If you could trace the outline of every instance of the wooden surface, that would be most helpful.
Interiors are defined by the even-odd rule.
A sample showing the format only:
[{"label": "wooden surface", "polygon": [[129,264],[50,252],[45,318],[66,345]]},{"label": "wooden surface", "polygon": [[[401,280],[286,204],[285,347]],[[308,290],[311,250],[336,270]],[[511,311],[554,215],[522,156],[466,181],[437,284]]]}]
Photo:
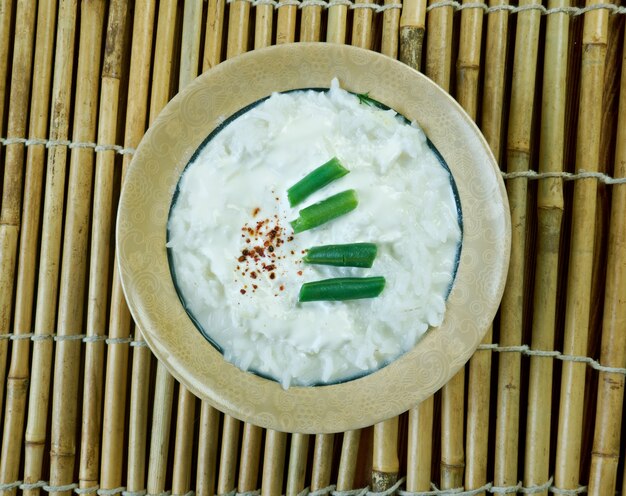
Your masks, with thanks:
[{"label": "wooden surface", "polygon": [[[623,6],[595,0],[573,3],[568,0],[463,2],[431,0],[338,1],[112,0],[0,0],[0,417],[3,423],[0,457],[0,493],[113,495],[247,493],[298,495],[309,490],[321,495],[364,488],[447,494],[460,487],[477,494],[517,492],[608,495],[624,491],[623,404],[626,367],[626,51]],[[441,392],[400,417],[359,431],[315,436],[271,432],[227,417],[192,396],[155,361],[130,318],[115,269],[114,222],[119,191],[134,151],[147,127],[171,97],[202,72],[247,50],[302,40],[348,43],[396,57],[426,74],[458,100],[482,130],[505,175],[513,225],[511,262],[504,299],[493,327],[468,365]]]}]

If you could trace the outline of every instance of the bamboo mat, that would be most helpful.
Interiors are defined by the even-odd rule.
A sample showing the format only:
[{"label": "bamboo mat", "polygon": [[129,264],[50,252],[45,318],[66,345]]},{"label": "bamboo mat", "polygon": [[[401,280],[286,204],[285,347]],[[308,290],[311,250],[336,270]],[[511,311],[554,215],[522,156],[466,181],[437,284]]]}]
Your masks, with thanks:
[{"label": "bamboo mat", "polygon": [[[622,407],[626,367],[626,81],[624,33],[625,7],[596,0],[574,5],[565,0],[521,0],[518,6],[503,0],[383,0],[188,0],[184,1],[65,0],[0,0],[0,203],[0,413],[3,425],[0,458],[0,490],[4,495],[93,494],[107,496],[247,494],[433,494],[612,494],[625,491]],[[120,187],[134,150],[146,129],[170,98],[201,72],[247,50],[298,40],[349,43],[381,52],[416,67],[452,94],[479,124],[502,168],[510,200],[513,230],[511,263],[504,299],[493,327],[468,365],[434,397],[400,417],[363,430],[330,435],[291,435],[262,429],[224,416],[188,393],[155,361],[129,316],[114,267],[114,220]]]}]

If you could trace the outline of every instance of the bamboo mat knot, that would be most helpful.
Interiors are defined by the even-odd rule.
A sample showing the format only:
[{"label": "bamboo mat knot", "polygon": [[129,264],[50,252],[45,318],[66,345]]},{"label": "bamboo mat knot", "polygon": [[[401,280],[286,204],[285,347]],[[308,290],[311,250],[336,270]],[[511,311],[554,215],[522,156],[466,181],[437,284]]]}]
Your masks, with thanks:
[{"label": "bamboo mat knot", "polygon": [[93,487],[81,488],[79,487],[74,489],[74,493],[79,495],[90,494],[96,494],[99,496],[113,496],[119,494],[124,494],[126,487],[120,487],[108,489],[103,489],[98,486],[91,486]]},{"label": "bamboo mat knot", "polygon": [[135,491],[127,491],[125,490],[121,492],[122,496],[146,496],[147,492],[144,488],[143,490]]},{"label": "bamboo mat knot", "polygon": [[300,492],[297,496],[325,496],[332,493],[332,492],[336,487],[335,485],[331,485],[324,488],[314,491],[310,491],[310,488],[306,488]]},{"label": "bamboo mat knot", "polygon": [[15,482],[0,484],[0,491],[6,491],[14,489],[19,488],[22,483],[22,481],[15,481]]},{"label": "bamboo mat knot", "polygon": [[126,491],[126,487],[123,486],[109,489],[104,489],[97,486],[85,488],[78,488],[74,489],[74,492],[79,495],[86,494],[96,494],[99,496],[113,496],[119,494],[129,496],[145,496],[147,492],[146,490],[136,491]]},{"label": "bamboo mat knot", "polygon": [[342,491],[333,491],[332,493],[333,495],[337,495],[339,494],[343,496],[363,496],[367,495],[368,491],[368,490],[367,486],[366,488],[350,490]]},{"label": "bamboo mat knot", "polygon": [[579,494],[586,493],[588,488],[587,486],[581,486],[576,489],[561,489],[553,486],[549,489],[552,493],[556,494],[565,495],[569,495],[573,496]]},{"label": "bamboo mat knot", "polygon": [[62,492],[74,490],[79,487],[77,483],[69,483],[71,484],[59,485],[44,485],[43,487],[44,491],[49,492],[47,493],[54,492]]},{"label": "bamboo mat knot", "polygon": [[[258,490],[249,491],[239,492],[236,490],[231,491],[220,496],[259,496],[261,492],[261,491],[257,489]],[[193,492],[190,493],[193,494]]]}]

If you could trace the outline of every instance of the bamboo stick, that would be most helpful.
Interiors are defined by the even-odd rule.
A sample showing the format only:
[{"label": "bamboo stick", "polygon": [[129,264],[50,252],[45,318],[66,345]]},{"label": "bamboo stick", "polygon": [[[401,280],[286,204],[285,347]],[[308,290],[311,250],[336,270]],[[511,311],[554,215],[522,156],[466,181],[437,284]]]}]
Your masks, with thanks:
[{"label": "bamboo stick", "polygon": [[[529,10],[518,13],[513,66],[513,74],[509,113],[509,129],[507,141],[507,164],[509,172],[522,172],[529,169],[532,114],[535,90],[535,80],[540,18],[538,11]],[[506,285],[501,305],[500,346],[518,346],[522,344],[524,304],[524,283],[526,244],[527,179],[510,179],[507,184],[512,226],[510,261]],[[496,438],[494,479],[497,485],[515,485],[518,481],[518,464],[520,379],[521,355],[513,353],[499,361],[497,396]],[[524,0],[520,5],[540,5],[537,0]]]},{"label": "bamboo stick", "polygon": [[[105,382],[100,486],[106,490],[122,486],[123,458],[118,455],[123,449],[125,428],[128,357],[128,344],[121,343],[108,346]],[[145,130],[152,49],[153,24],[155,7],[154,2],[141,2],[136,5],[133,27],[124,141],[124,147],[136,148]],[[144,347],[136,347],[133,353],[133,368],[130,398],[129,415],[128,473],[126,486],[129,491],[144,490],[144,475],[145,425],[135,412],[146,410],[148,392],[143,386],[149,376],[150,352]],[[109,338],[128,338],[131,334],[132,323],[123,293],[118,268],[114,264],[110,309]],[[130,162],[131,155],[126,154],[123,158],[122,182]]]},{"label": "bamboo stick", "polygon": [[[565,332],[563,348],[564,354],[585,356],[587,352],[587,341],[589,332],[590,302],[594,253],[594,237],[589,235],[595,231],[596,211],[597,179],[583,179],[576,182],[574,186],[571,239],[565,315]],[[608,11],[603,9],[585,13],[583,33],[580,108],[576,155],[576,167],[591,172],[599,171],[600,154],[599,139],[602,122],[605,60],[608,34]],[[577,489],[580,481],[581,434],[582,430],[586,364],[564,360],[562,367],[561,389],[555,471],[555,486],[564,489]],[[591,6],[601,2],[590,0],[585,5]]]},{"label": "bamboo stick", "polygon": [[152,420],[150,450],[148,468],[147,490],[148,494],[160,494],[165,492],[167,461],[169,445],[172,407],[174,388],[174,380],[162,363],[158,361],[157,365],[154,396],[154,407]]},{"label": "bamboo stick", "polygon": [[[146,415],[148,410],[149,391],[147,385],[150,380],[150,364],[152,356],[150,350],[145,346],[136,346],[133,352],[129,415],[128,455],[127,476],[126,486],[128,491],[145,491],[145,458],[147,427]],[[135,342],[143,342],[140,329],[135,326]]]},{"label": "bamboo stick", "polygon": [[185,495],[191,490],[191,475],[193,451],[194,421],[194,417],[196,409],[196,397],[181,384],[179,388],[179,396],[178,400],[175,443],[173,468],[172,489],[172,495]]},{"label": "bamboo stick", "polygon": [[174,0],[167,0],[159,3],[155,49],[155,59],[151,81],[152,84],[151,89],[149,119],[149,124],[152,124],[158,115],[169,100],[171,91],[170,84],[170,79],[172,68],[177,7],[177,2]]},{"label": "bamboo stick", "polygon": [[235,483],[237,463],[237,456],[240,426],[241,422],[234,418],[224,414],[221,451],[220,456],[218,481],[217,486],[217,494],[222,495],[230,492],[235,489]]},{"label": "bamboo stick", "polygon": [[209,0],[208,2],[204,50],[203,63],[203,71],[210,69],[220,63],[222,59],[222,47],[223,29],[225,9],[225,0]]},{"label": "bamboo stick", "polygon": [[[599,137],[598,173],[611,174],[615,150],[614,142],[617,130],[619,99],[622,23],[621,16],[608,14],[607,47],[604,65],[605,69],[603,79],[604,86],[602,104],[603,109]],[[588,356],[599,357],[601,341],[603,302],[606,286],[606,269],[610,214],[610,186],[599,182],[597,192],[596,227],[594,235],[594,249],[595,255],[593,260],[590,299],[589,339],[587,351]],[[590,380],[585,388],[585,399],[583,403],[583,425],[581,441],[581,465],[585,467],[589,466],[593,436],[593,423],[598,386],[598,374],[591,374],[586,378]],[[587,482],[587,470],[583,474],[583,482]],[[572,129],[572,139],[576,138],[575,129]],[[575,146],[571,151],[575,153]]]},{"label": "bamboo stick", "polygon": [[260,427],[247,423],[245,423],[243,430],[241,452],[237,489],[239,493],[254,491],[259,487],[257,486],[259,470],[262,436],[262,430]]},{"label": "bamboo stick", "polygon": [[[32,327],[32,308],[34,295],[35,273],[33,269],[36,263],[39,237],[40,217],[45,145],[31,145],[27,150],[21,227],[15,303],[14,334],[29,333]],[[18,479],[22,443],[24,432],[24,422],[29,376],[29,340],[16,340],[12,346],[11,364],[7,380],[7,398],[0,468],[0,481],[7,483]],[[32,86],[29,138],[40,138],[46,135],[49,103],[49,89],[52,65],[52,53],[56,16],[56,2],[50,0],[39,4],[38,12]],[[6,493],[12,495],[16,491],[10,491]]]},{"label": "bamboo stick", "polygon": [[328,487],[330,483],[332,464],[332,456],[333,450],[334,434],[316,434],[315,439],[312,466],[311,482],[310,487],[311,492],[317,491]]},{"label": "bamboo stick", "polygon": [[[55,325],[61,245],[67,151],[65,144],[49,147],[48,154],[44,205],[42,223],[41,245],[35,317],[35,333],[41,340],[34,341],[28,408],[28,416],[25,439],[24,483],[33,483],[41,480],[48,415],[49,393],[53,346],[51,339],[43,339],[52,334]],[[55,46],[54,72],[51,101],[52,105],[49,134],[51,140],[67,140],[71,99],[71,84],[73,71],[76,0],[62,0],[59,5]],[[23,491],[28,496],[40,494],[38,488]]]},{"label": "bamboo stick", "polygon": [[[401,14],[399,8],[389,8],[383,12],[382,34],[381,47],[380,52],[384,55],[386,55],[395,59],[398,57],[399,45],[399,29]],[[385,0],[384,5],[387,6],[396,5],[401,6],[401,0]]]},{"label": "bamboo stick", "polygon": [[305,434],[294,433],[291,438],[287,479],[286,488],[286,496],[296,496],[304,490],[307,462],[309,439],[309,435]]},{"label": "bamboo stick", "polygon": [[295,5],[283,5],[277,8],[277,21],[276,40],[276,44],[291,43],[295,41],[297,6]]},{"label": "bamboo stick", "polygon": [[374,492],[382,492],[387,490],[397,482],[399,469],[398,448],[398,432],[399,416],[379,423],[374,426],[374,432],[371,486]]},{"label": "bamboo stick", "polygon": [[373,441],[375,426],[376,425],[361,429],[361,434],[359,444],[358,459],[359,463],[357,465],[354,485],[359,488],[371,485],[371,480],[373,457]]},{"label": "bamboo stick", "polygon": [[217,458],[217,450],[219,431],[219,412],[203,401],[201,404],[198,444],[196,486],[196,492],[197,496],[213,496],[215,493],[215,476],[218,459]]},{"label": "bamboo stick", "polygon": [[272,36],[273,22],[274,6],[270,4],[260,4],[256,6],[255,29],[254,48],[257,49],[269,46],[272,44]]},{"label": "bamboo stick", "polygon": [[202,25],[203,0],[191,0],[184,3],[182,37],[180,56],[179,81],[179,91],[181,90],[198,75],[200,52],[200,48]]},{"label": "bamboo stick", "polygon": [[261,496],[273,496],[277,494],[282,494],[284,465],[285,461],[286,441],[287,437],[285,433],[272,430],[267,430],[266,435],[261,492]]},{"label": "bamboo stick", "polygon": [[227,58],[229,59],[237,55],[244,53],[248,50],[249,18],[250,18],[250,2],[246,0],[233,0],[230,4],[227,49]]},{"label": "bamboo stick", "polygon": [[[372,28],[371,30],[373,15],[373,10],[369,8],[359,8],[354,11],[352,26],[352,36],[351,45],[367,49],[370,49],[372,44]],[[359,0],[359,3],[366,4],[372,4],[374,0]]]},{"label": "bamboo stick", "polygon": [[417,70],[421,69],[422,59],[422,55],[426,23],[426,0],[404,0],[400,22],[400,60],[411,67]]},{"label": "bamboo stick", "polygon": [[406,490],[414,492],[430,490],[431,480],[432,447],[433,435],[433,409],[434,397],[431,396],[416,407],[409,411],[409,415],[407,453],[407,467]]},{"label": "bamboo stick", "polygon": [[[194,425],[196,398],[181,384],[179,388],[176,422],[176,428],[172,484],[172,494],[177,495],[184,495],[190,490]],[[181,60],[179,75],[179,90],[181,90],[197,76],[199,66],[203,3],[202,0],[196,0],[190,2],[186,2],[184,7],[181,50],[180,54]]]},{"label": "bamboo stick", "polygon": [[[450,395],[444,393],[442,406],[444,419],[449,418],[453,421],[449,426],[442,426],[442,432],[448,430],[449,442],[442,443],[442,469],[441,473],[442,489],[463,486],[463,469],[465,464],[465,489],[474,489],[482,486],[486,483],[488,446],[491,360],[491,351],[483,350],[474,354],[469,363],[469,373],[467,401],[467,416],[466,463],[463,454],[463,438],[464,382],[457,382],[458,391]],[[459,53],[457,64],[457,99],[472,119],[476,119],[478,104],[478,92],[482,34],[483,10],[479,8],[464,9],[461,14]],[[492,332],[490,328],[482,342],[490,344]],[[464,5],[468,4],[468,0],[463,0]]]},{"label": "bamboo stick", "polygon": [[440,472],[440,486],[442,490],[457,488],[463,485],[465,463],[463,437],[464,407],[465,371],[463,367],[442,389],[441,416],[441,449]]},{"label": "bamboo stick", "polygon": [[[608,252],[606,290],[604,304],[603,329],[600,361],[604,366],[622,368],[626,367],[626,334],[622,331],[626,325],[626,307],[623,303],[623,296],[626,292],[626,219],[623,214],[626,210],[626,184],[615,184],[612,191],[612,202]],[[625,376],[614,372],[600,372],[593,446],[591,457],[588,491],[589,496],[598,496],[615,493],[620,449],[620,440],[623,406]],[[614,178],[626,178],[626,90],[626,40],[625,38],[622,56],[621,88],[616,142]]]},{"label": "bamboo stick", "polygon": [[[57,336],[73,336],[81,333],[83,318],[83,306],[87,265],[88,240],[94,163],[94,150],[89,148],[73,148],[71,152],[64,234],[58,311]],[[73,483],[75,459],[81,346],[81,340],[62,340],[57,343],[55,355],[51,423],[50,484],[59,486]],[[92,55],[101,50],[105,1],[82,1],[80,15],[80,34],[74,116],[72,138],[79,142],[94,142],[96,135],[98,98],[100,77],[100,57]]]},{"label": "bamboo stick", "polygon": [[[157,361],[157,368],[154,398],[147,485],[147,491],[151,494],[159,494],[165,491],[165,482],[168,463],[168,454],[174,386],[174,380],[161,361]],[[174,46],[174,40],[176,25],[177,4],[175,0],[159,2],[159,6],[155,47],[155,61],[153,66],[149,121],[151,125],[170,99],[170,86]],[[143,421],[147,420],[146,414]],[[147,382],[144,387],[148,387]]]},{"label": "bamboo stick", "polygon": [[315,4],[301,5],[301,20],[300,41],[305,42],[311,42],[320,41],[321,33],[321,28],[322,6]]},{"label": "bamboo stick", "polygon": [[[87,336],[102,336],[106,333],[108,292],[109,252],[111,237],[112,217],[113,178],[115,163],[115,151],[98,151],[96,158],[96,173],[94,183],[94,195],[88,299],[87,318]],[[85,371],[83,383],[83,408],[81,438],[79,484],[81,488],[95,487],[99,481],[100,443],[103,378],[104,341],[86,342],[85,351]],[[116,136],[119,90],[127,5],[126,1],[114,0],[110,5],[107,23],[105,53],[103,63],[100,111],[97,142],[102,144],[115,144]]]},{"label": "bamboo stick", "polygon": [[[11,323],[17,250],[21,217],[21,208],[24,160],[24,144],[17,143],[6,145],[3,167],[4,168],[2,203],[0,209],[0,334],[6,334],[10,332]],[[15,29],[7,133],[8,137],[23,137],[26,133],[33,52],[33,39],[35,16],[35,5],[31,2],[19,1],[16,10],[16,25]],[[6,366],[8,347],[8,340],[2,339],[0,343],[0,413],[2,409],[2,400],[4,396]]]},{"label": "bamboo stick", "polygon": [[345,491],[354,489],[354,484],[357,465],[357,461],[361,434],[361,430],[352,430],[344,433],[337,478],[337,491]]},{"label": "bamboo stick", "polygon": [[[5,194],[1,197],[2,207],[0,214],[0,290],[0,332],[5,333],[9,332],[16,255],[20,222],[21,187],[24,156],[24,144],[14,144],[7,146],[3,164]],[[9,483],[18,479],[25,408],[29,372],[28,365],[30,344],[28,340],[15,340],[12,346],[11,362],[7,382],[6,409],[0,459],[0,483]],[[30,261],[34,266],[39,223],[39,208],[34,212],[29,203],[31,196],[33,205],[39,207],[41,202],[41,166],[33,171],[32,164],[32,153],[29,152],[24,189],[24,202],[22,206],[21,234],[13,330],[14,335],[30,333],[34,279],[31,270],[25,270],[24,264]],[[18,2],[16,16],[18,21],[14,43],[12,77],[8,123],[8,136],[25,136],[33,52],[33,41],[35,14],[34,2]],[[35,83],[32,101],[33,110],[42,110],[35,99],[41,95]],[[3,342],[2,375],[5,370],[7,341]],[[35,77],[40,74],[41,47],[39,49]],[[15,495],[15,489],[2,492],[8,495]],[[0,10],[6,12],[7,6],[2,6]],[[0,389],[2,395],[3,383]]]},{"label": "bamboo stick", "polygon": [[[128,359],[128,344],[123,343],[109,345],[107,352],[105,388],[103,398],[103,418],[100,479],[100,486],[104,489],[112,489],[121,486],[123,457],[119,456],[123,449],[125,426]],[[114,269],[114,282],[111,296],[110,339],[128,338],[130,332],[131,322],[119,281]],[[129,430],[129,438],[135,438]],[[143,354],[147,354],[147,350],[143,350]],[[130,482],[127,488],[131,490]]]},{"label": "bamboo stick", "polygon": [[[469,365],[469,372],[466,435],[466,448],[467,458],[465,474],[465,489],[470,490],[481,487],[487,483],[487,466],[489,450],[489,427],[490,387],[492,352],[488,350],[478,350],[471,359]],[[492,342],[492,327],[491,325],[481,344],[488,344]]]},{"label": "bamboo stick", "polygon": [[[549,455],[553,358],[533,356],[530,361],[525,463],[524,470],[524,485],[537,485],[545,483],[549,476]],[[533,349],[552,350],[554,346],[555,324],[554,311],[556,288],[552,269],[558,255],[558,241],[554,247],[554,228],[542,222],[558,219],[558,208],[552,208],[553,211],[546,216],[542,208],[540,229],[538,239],[538,251],[535,286],[534,310],[531,345]],[[528,134],[514,142],[509,133],[509,164],[519,167],[514,169],[510,166],[510,170],[527,170],[530,153],[530,138]],[[531,112],[533,95],[529,93],[535,78],[533,72],[533,80],[524,79],[524,90],[527,94],[527,99],[522,108],[527,109],[525,128],[530,129],[532,120]],[[528,74],[536,65],[536,51],[529,62],[524,65],[523,71]],[[538,36],[539,21],[537,18],[532,35],[526,37],[521,43],[527,45],[530,36]],[[558,200],[558,194],[551,198],[545,197],[540,200],[545,201],[547,206],[553,200]],[[508,301],[510,305],[519,305],[519,300],[514,302]],[[512,118],[516,113],[512,104],[511,111]],[[521,287],[518,294],[523,294]],[[517,88],[514,82],[513,91]],[[558,228],[556,235],[558,240]]]},{"label": "bamboo stick", "polygon": [[[21,217],[22,190],[24,161],[24,144],[7,144],[3,165],[4,172],[3,183],[3,193],[0,211],[0,334],[10,333],[15,277],[16,259]],[[35,16],[35,6],[33,2],[21,1],[17,3],[16,14],[17,20],[15,29],[7,133],[11,137],[24,137],[26,132],[33,53],[33,40]],[[4,339],[0,341],[0,413],[4,395],[6,364],[8,348],[8,340]],[[0,480],[4,480],[1,465],[0,466]],[[17,331],[17,333],[28,333],[27,329]],[[17,345],[23,349],[25,345]]]},{"label": "bamboo stick", "polygon": [[[451,70],[452,48],[450,41],[452,38],[453,18],[454,12],[452,6],[445,6],[432,9],[428,14],[427,21],[428,38],[426,48],[426,75],[440,86],[446,91],[449,91]],[[431,5],[438,2],[438,0],[429,0],[427,4]]]},{"label": "bamboo stick", "polygon": [[[478,100],[478,91],[480,64],[483,16],[483,10],[479,8],[472,8],[461,11],[461,17],[459,51],[456,70],[457,82],[457,100],[472,119],[476,119]],[[463,0],[463,5],[483,5],[483,1],[475,2],[467,0]]]},{"label": "bamboo stick", "polygon": [[2,1],[0,4],[0,53],[7,55],[0,58],[0,136],[4,135],[5,108],[4,110],[6,91],[8,86],[7,77],[7,72],[10,50],[10,44],[11,40],[10,36],[13,5],[13,1]]},{"label": "bamboo stick", "polygon": [[[500,164],[501,154],[502,128],[504,101],[507,46],[508,26],[508,18],[509,14],[507,10],[491,11],[487,17],[484,83],[481,129],[496,159]],[[508,0],[489,0],[489,7],[508,6]]]},{"label": "bamboo stick", "polygon": [[328,8],[327,31],[326,42],[343,44],[346,42],[347,20],[348,5],[334,4]]},{"label": "bamboo stick", "polygon": [[257,485],[259,470],[262,435],[263,432],[261,428],[252,424],[244,423],[243,430],[237,487],[239,493],[254,491],[258,487]]}]

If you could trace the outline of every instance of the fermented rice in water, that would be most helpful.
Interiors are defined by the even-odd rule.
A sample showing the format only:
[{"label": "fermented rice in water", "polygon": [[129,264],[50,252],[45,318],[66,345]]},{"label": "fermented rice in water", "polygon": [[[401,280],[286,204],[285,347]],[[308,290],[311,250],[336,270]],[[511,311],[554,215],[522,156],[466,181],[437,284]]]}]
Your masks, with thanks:
[{"label": "fermented rice in water", "polygon": [[[183,173],[168,224],[168,243],[179,293],[187,309],[208,336],[222,348],[225,358],[241,368],[277,379],[284,387],[325,383],[349,379],[377,369],[413,347],[429,326],[440,326],[445,312],[445,301],[453,277],[461,234],[456,202],[449,172],[441,165],[418,125],[409,125],[392,110],[383,110],[360,103],[358,97],[341,89],[335,79],[328,92],[308,91],[275,94],[230,122],[209,141]],[[378,298],[340,302],[297,303],[301,283],[333,277],[364,276],[385,276],[387,286]],[[300,260],[310,246],[358,242],[376,242],[379,251],[371,269],[305,265]],[[298,210],[348,188],[356,190],[360,205],[353,211],[320,227],[294,235],[288,222],[298,217]],[[317,192],[293,209],[289,205],[285,191],[302,177],[336,155],[350,173]]]}]

